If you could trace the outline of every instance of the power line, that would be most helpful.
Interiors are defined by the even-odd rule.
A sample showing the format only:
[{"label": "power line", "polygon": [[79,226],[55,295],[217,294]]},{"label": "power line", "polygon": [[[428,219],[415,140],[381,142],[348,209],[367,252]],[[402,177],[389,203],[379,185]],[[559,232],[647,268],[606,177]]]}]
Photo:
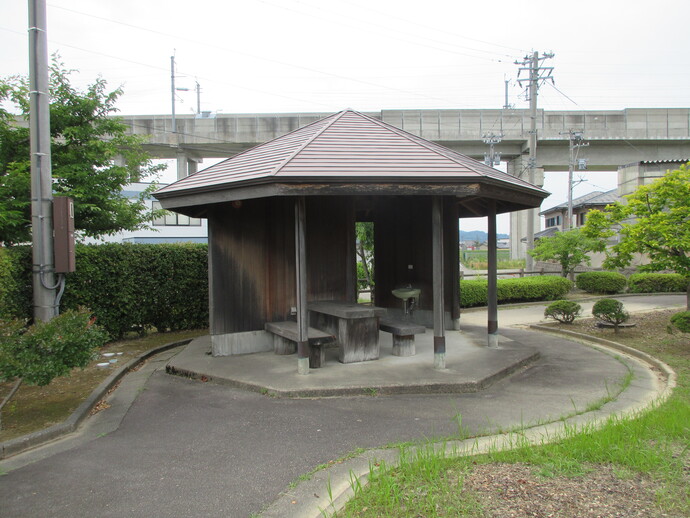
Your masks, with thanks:
[{"label": "power line", "polygon": [[[355,2],[343,2],[349,5],[353,5],[357,7],[381,14],[389,18],[396,19],[414,25],[432,30],[436,32],[440,32],[471,41],[516,51],[519,53],[525,52],[525,50],[514,47],[507,46],[484,40],[473,38],[456,33],[444,30],[437,27],[434,27],[401,17],[389,12],[384,12],[373,8],[368,5],[362,5]],[[482,51],[486,53],[490,51]]]},{"label": "power line", "polygon": [[[442,101],[448,103],[449,100],[396,88],[337,74],[292,63],[285,62],[277,59],[266,57],[235,49],[232,49],[182,36],[168,33],[119,21],[104,17],[90,14],[56,5],[50,4],[52,8],[63,10],[84,16],[101,20],[120,25],[183,41],[224,51],[233,53],[247,57],[311,72],[326,76],[349,81],[379,88],[434,100]],[[85,49],[79,49],[89,52],[91,52]]]},{"label": "power line", "polygon": [[[414,41],[406,38],[394,37],[396,40],[416,45],[477,59],[485,59],[494,62],[504,62],[501,59],[478,56],[435,46]],[[467,50],[489,54],[493,54],[508,58],[512,60],[514,56],[509,55],[487,50],[480,49],[459,45],[417,34],[416,37],[427,40],[431,42],[443,45],[448,45]],[[308,11],[300,11],[278,4],[273,3],[266,0],[258,0],[262,3],[288,11],[326,21],[331,22],[334,19],[316,15]],[[349,18],[390,32],[401,33],[405,35],[409,35],[409,33],[361,18],[355,18],[346,13]],[[337,15],[336,22],[341,25],[360,29],[362,26],[344,23],[340,13],[333,13]],[[333,11],[325,9],[320,5],[316,5],[305,2],[299,2],[312,8],[332,13]],[[387,17],[407,21],[401,17],[387,15]],[[374,12],[381,12],[373,9],[367,9]],[[433,27],[424,26],[426,27],[435,31]]]}]

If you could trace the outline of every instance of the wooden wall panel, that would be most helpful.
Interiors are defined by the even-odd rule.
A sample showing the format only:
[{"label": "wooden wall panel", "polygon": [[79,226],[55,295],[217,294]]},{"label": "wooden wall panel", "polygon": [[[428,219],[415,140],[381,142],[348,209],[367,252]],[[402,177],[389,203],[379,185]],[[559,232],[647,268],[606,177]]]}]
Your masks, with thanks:
[{"label": "wooden wall panel", "polygon": [[[409,283],[421,289],[419,309],[433,310],[433,281],[431,225],[431,197],[382,197],[377,200],[374,219],[375,225],[375,257],[376,305],[383,307],[400,308],[402,303],[391,294],[392,290],[400,285]],[[444,201],[444,227],[445,309],[453,314],[459,312],[452,310],[458,297],[458,288],[453,286],[458,280],[457,266],[458,224],[454,200],[449,198]],[[407,265],[413,265],[413,269],[409,270]]]},{"label": "wooden wall panel", "polygon": [[221,334],[259,329],[263,327],[262,316],[266,309],[267,282],[265,252],[266,229],[265,220],[265,204],[263,200],[244,201],[239,207],[227,204],[215,208],[209,216],[209,224],[212,228],[211,234],[213,239],[209,246],[213,271],[211,275],[212,281],[213,319],[212,334]]},{"label": "wooden wall panel", "polygon": [[352,278],[353,274],[352,253],[355,247],[353,230],[354,226],[353,198],[349,197],[309,197],[306,201],[306,232],[308,292],[308,301],[325,300],[351,300]]},{"label": "wooden wall panel", "polygon": [[[296,305],[294,219],[294,197],[246,200],[239,204],[224,204],[215,208],[209,216],[211,242],[209,246],[211,262],[212,334],[219,334],[261,330],[266,322],[293,319],[290,309]],[[356,271],[353,259],[354,244],[354,219],[353,200],[349,197],[307,198],[307,218],[306,223],[308,300],[353,300]]]},{"label": "wooden wall panel", "polygon": [[265,321],[282,321],[292,319],[290,309],[296,306],[295,239],[294,230],[295,202],[293,198],[272,198],[268,208],[267,222],[269,235],[269,241],[266,245],[267,255],[267,270],[269,289],[268,309],[265,315]]}]

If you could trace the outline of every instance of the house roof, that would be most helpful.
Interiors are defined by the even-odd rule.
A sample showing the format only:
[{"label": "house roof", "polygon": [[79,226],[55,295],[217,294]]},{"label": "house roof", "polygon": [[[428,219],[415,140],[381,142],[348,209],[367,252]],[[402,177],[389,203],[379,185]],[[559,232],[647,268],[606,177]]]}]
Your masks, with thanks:
[{"label": "house roof", "polygon": [[[346,110],[320,120],[273,140],[260,145],[162,188],[154,194],[167,209],[205,203],[212,203],[248,197],[313,194],[459,194],[489,197],[489,189],[479,189],[480,185],[493,186],[496,199],[506,198],[502,211],[538,206],[549,193],[525,181],[492,168],[471,158],[355,111]],[[312,189],[316,185],[340,185],[337,190]],[[474,185],[474,189],[448,189],[453,185]],[[431,189],[435,185],[444,185],[446,190]]]},{"label": "house roof", "polygon": [[[594,191],[579,197],[573,199],[573,208],[580,208],[598,206],[605,206],[621,200],[617,193],[617,188],[609,191]],[[569,203],[565,202],[540,212],[540,215],[544,215],[553,212],[561,212],[567,209]]]}]

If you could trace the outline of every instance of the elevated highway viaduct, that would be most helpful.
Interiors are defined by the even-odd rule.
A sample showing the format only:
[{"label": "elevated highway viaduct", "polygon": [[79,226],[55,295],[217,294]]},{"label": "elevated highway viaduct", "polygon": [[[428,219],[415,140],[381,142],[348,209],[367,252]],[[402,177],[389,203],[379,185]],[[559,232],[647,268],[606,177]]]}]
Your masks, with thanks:
[{"label": "elevated highway viaduct", "polygon": [[[635,109],[599,111],[538,111],[535,183],[543,186],[543,171],[566,171],[569,165],[569,131],[581,131],[589,146],[580,152],[587,160],[587,169],[594,171],[616,171],[620,166],[642,162],[690,161],[690,108]],[[178,116],[175,121],[176,132],[172,132],[173,124],[171,116],[127,116],[123,118],[133,134],[148,135],[146,147],[155,158],[176,158],[178,179],[194,172],[203,158],[229,157],[258,144],[278,137],[330,114],[326,113],[297,113],[293,114],[207,114]],[[530,115],[528,110],[475,109],[471,110],[446,110],[384,110],[366,113],[414,134],[480,160],[489,149],[483,138],[487,134],[501,135],[501,140],[494,148],[507,163],[509,173],[527,179],[528,168]],[[527,235],[528,216],[523,212],[511,215],[511,257],[526,257],[526,247],[520,240]],[[539,217],[533,217],[533,232],[540,230]]]},{"label": "elevated highway viaduct", "polygon": [[[568,130],[581,131],[590,145],[582,153],[588,160],[588,169],[596,171],[615,171],[619,166],[640,161],[682,160],[690,158],[690,108],[635,109],[603,111],[551,111],[539,110],[537,120],[537,168],[547,171],[560,171],[569,169]],[[182,115],[175,118],[177,132],[172,131],[172,118],[168,115],[135,115],[122,117],[132,133],[148,136],[146,148],[155,158],[180,158],[179,177],[195,171],[195,162],[204,158],[228,157],[258,144],[278,137],[330,114],[326,113],[296,113],[292,114],[222,114]],[[384,110],[366,113],[414,134],[433,141],[475,158],[482,159],[489,148],[482,140],[485,134],[502,135],[502,141],[494,147],[508,163],[510,172],[519,173],[526,165],[530,119],[529,110],[474,109],[470,110]]]}]

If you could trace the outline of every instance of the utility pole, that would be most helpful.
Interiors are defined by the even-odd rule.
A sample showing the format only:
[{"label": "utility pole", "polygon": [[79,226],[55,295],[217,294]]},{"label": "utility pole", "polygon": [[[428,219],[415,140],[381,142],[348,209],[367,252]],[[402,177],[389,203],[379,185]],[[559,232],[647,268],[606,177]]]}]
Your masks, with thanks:
[{"label": "utility pole", "polygon": [[484,159],[484,163],[492,168],[496,164],[500,164],[500,153],[495,152],[494,146],[502,141],[503,134],[496,135],[492,132],[482,136],[484,143],[489,145],[489,153],[485,153]]},{"label": "utility pole", "polygon": [[573,188],[574,184],[573,180],[574,166],[579,152],[579,148],[589,146],[589,143],[585,142],[583,138],[583,132],[570,129],[568,132],[562,132],[559,134],[566,134],[569,138],[569,163],[568,186],[568,202],[566,223],[564,225],[564,230],[569,230],[574,228],[573,221]]},{"label": "utility pole", "polygon": [[[522,62],[515,61],[515,64],[520,65],[518,76],[520,72],[525,71],[529,72],[529,78],[517,79],[521,87],[523,82],[527,82],[530,105],[530,128],[528,145],[529,149],[529,156],[528,167],[529,173],[528,182],[535,185],[536,175],[537,122],[537,99],[539,86],[547,80],[553,81],[553,67],[542,67],[542,62],[547,59],[553,58],[554,53],[546,53],[540,58],[539,53],[535,50],[531,56],[525,56]],[[528,209],[527,216],[527,251],[532,250],[534,246],[534,226],[536,209]],[[533,258],[527,253],[526,258],[526,271],[533,271]]]},{"label": "utility pole", "polygon": [[46,6],[45,0],[29,0],[29,19],[30,125],[31,181],[32,247],[33,266],[32,275],[34,318],[41,321],[50,321],[57,313],[54,279],[54,265],[52,215],[52,182],[50,116],[49,73],[46,29],[47,25]]},{"label": "utility pole", "polygon": [[197,114],[199,114],[201,113],[200,104],[200,85],[198,81],[196,81],[196,85],[195,90],[196,88],[197,102]]},{"label": "utility pole", "polygon": [[175,111],[175,100],[176,95],[175,80],[175,57],[174,55],[170,57],[171,65],[171,91],[172,113],[172,134],[177,132],[176,124]]},{"label": "utility pole", "polygon": [[510,80],[506,79],[505,81],[504,79],[505,87],[505,100],[503,108],[504,110],[513,109],[514,107],[509,102],[509,92],[508,94]]}]

